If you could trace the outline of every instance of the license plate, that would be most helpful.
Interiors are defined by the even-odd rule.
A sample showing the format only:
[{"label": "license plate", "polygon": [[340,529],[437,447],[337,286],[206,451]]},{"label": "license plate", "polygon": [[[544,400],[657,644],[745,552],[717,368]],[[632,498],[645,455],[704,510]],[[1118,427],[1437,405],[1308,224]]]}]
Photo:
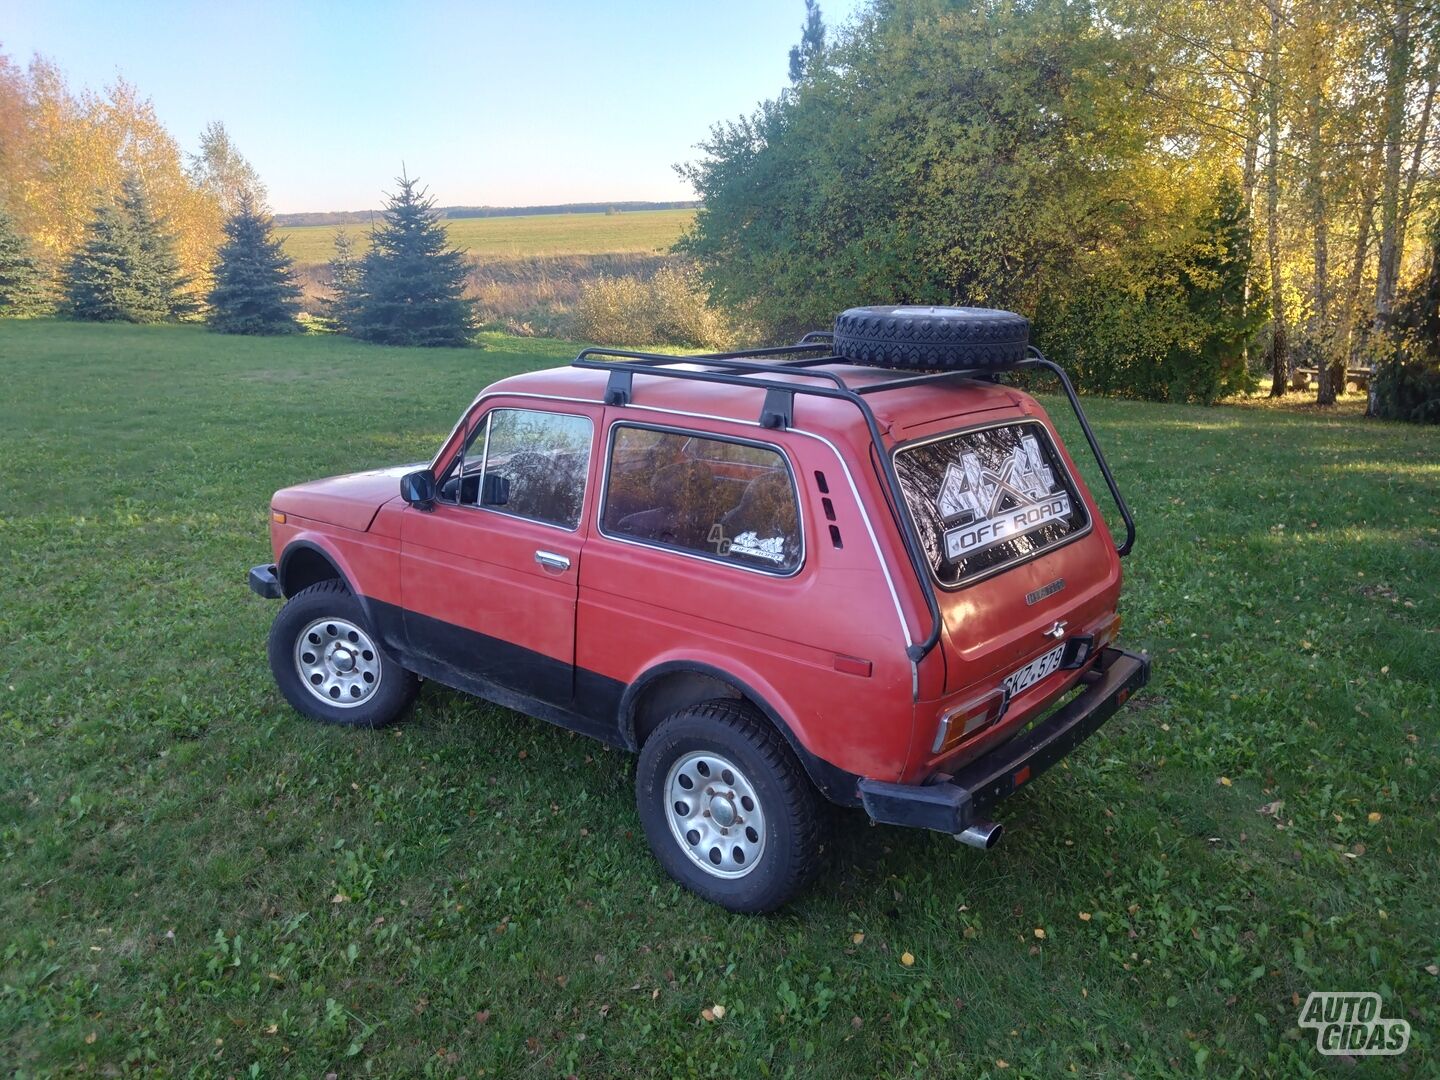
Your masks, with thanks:
[{"label": "license plate", "polygon": [[1002,685],[1008,692],[1008,697],[1015,697],[1037,682],[1058,670],[1061,665],[1066,646],[1061,644],[1012,673],[1003,680]]}]

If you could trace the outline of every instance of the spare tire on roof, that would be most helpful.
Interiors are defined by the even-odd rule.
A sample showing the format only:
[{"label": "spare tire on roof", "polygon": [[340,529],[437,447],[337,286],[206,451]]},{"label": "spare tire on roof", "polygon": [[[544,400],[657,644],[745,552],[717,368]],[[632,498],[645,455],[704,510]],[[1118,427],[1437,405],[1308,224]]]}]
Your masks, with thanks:
[{"label": "spare tire on roof", "polygon": [[835,354],[857,364],[895,368],[928,369],[983,369],[1008,365],[1025,359],[1029,336],[1029,320],[1011,312],[988,308],[928,306],[882,306],[846,309],[835,321],[833,347]]}]

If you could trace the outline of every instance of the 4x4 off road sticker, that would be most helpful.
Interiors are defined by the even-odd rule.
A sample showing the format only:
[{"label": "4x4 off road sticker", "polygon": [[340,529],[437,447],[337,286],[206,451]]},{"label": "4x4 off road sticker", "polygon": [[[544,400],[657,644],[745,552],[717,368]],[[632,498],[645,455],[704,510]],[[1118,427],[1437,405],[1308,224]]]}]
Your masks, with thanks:
[{"label": "4x4 off road sticker", "polygon": [[944,532],[945,554],[952,561],[972,555],[1058,519],[1068,519],[1071,513],[1070,493],[1057,486],[1053,471],[1046,463],[1038,442],[1034,435],[1026,435],[996,470],[985,466],[978,453],[970,452],[948,465],[935,503],[944,521],[964,517],[964,523]]}]

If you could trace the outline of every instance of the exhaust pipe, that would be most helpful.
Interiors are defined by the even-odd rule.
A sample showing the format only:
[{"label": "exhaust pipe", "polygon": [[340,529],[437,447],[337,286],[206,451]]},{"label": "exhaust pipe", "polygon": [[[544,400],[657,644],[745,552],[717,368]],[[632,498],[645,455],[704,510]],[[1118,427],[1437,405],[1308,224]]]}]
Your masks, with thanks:
[{"label": "exhaust pipe", "polygon": [[998,823],[986,821],[981,821],[973,824],[960,833],[954,835],[957,840],[969,846],[983,850],[988,850],[998,843],[1004,831],[1004,826]]}]

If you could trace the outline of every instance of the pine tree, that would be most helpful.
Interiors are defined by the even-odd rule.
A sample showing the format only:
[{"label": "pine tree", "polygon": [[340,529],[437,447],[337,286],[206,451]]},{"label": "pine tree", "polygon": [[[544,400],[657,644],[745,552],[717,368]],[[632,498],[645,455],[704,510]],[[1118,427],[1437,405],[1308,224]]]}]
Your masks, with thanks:
[{"label": "pine tree", "polygon": [[144,186],[138,177],[132,174],[123,181],[120,206],[128,218],[136,240],[137,259],[132,271],[133,284],[137,297],[136,322],[154,322],[178,318],[195,312],[197,305],[184,291],[189,282],[181,272],[173,238],[166,228],[166,223],[156,215]]},{"label": "pine tree", "polygon": [[806,20],[802,27],[802,36],[799,44],[791,48],[789,55],[789,76],[792,83],[799,84],[823,53],[825,45],[826,30],[817,0],[805,0],[806,12]]},{"label": "pine tree", "polygon": [[214,285],[207,297],[208,306],[207,321],[212,329],[225,333],[244,334],[277,334],[294,332],[300,329],[295,317],[298,308],[299,290],[292,275],[292,262],[272,233],[272,222],[248,193],[239,198],[239,209],[225,223],[225,239],[218,252]]},{"label": "pine tree", "polygon": [[87,228],[83,242],[65,265],[63,289],[63,310],[72,318],[89,321],[154,321],[135,317],[142,306],[133,282],[133,267],[139,260],[139,245],[127,215],[114,205],[102,202]]},{"label": "pine tree", "polygon": [[431,198],[415,181],[402,174],[397,180],[399,191],[388,197],[381,224],[373,230],[371,247],[361,261],[348,332],[362,340],[390,344],[430,346],[460,346],[468,344],[474,329],[473,304],[463,294],[467,272],[462,253],[448,247],[447,237]]},{"label": "pine tree", "polygon": [[42,313],[45,308],[45,278],[30,252],[26,240],[17,230],[12,219],[4,210],[0,210],[0,317],[25,317]]},{"label": "pine tree", "polygon": [[326,312],[332,321],[343,331],[349,328],[359,285],[359,260],[356,255],[353,237],[341,226],[336,229],[333,240],[335,253],[328,265],[328,275],[325,283],[331,294],[324,302]]}]

